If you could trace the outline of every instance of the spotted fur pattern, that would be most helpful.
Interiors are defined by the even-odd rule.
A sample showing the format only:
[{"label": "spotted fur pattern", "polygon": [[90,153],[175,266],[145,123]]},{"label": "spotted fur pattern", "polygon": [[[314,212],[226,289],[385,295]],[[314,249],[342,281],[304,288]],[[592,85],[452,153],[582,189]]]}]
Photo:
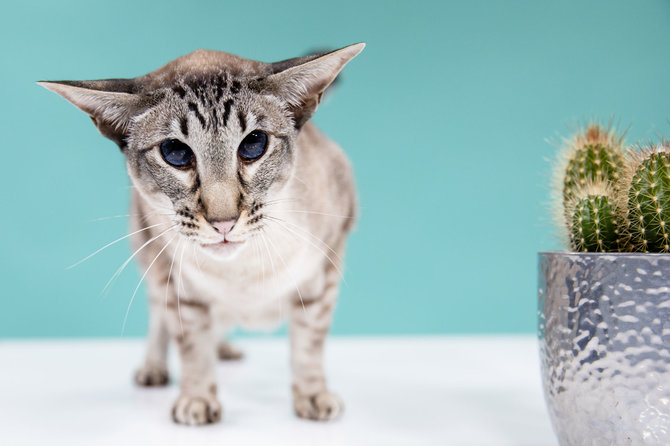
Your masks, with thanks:
[{"label": "spotted fur pattern", "polygon": [[[170,412],[175,422],[193,425],[217,422],[222,416],[214,370],[217,358],[239,358],[241,353],[220,339],[232,328],[269,329],[289,319],[294,406],[297,416],[322,421],[337,417],[343,409],[342,400],[328,389],[323,368],[323,350],[337,296],[346,239],[355,218],[356,198],[350,164],[341,150],[308,122],[328,86],[344,66],[364,48],[360,43],[333,52],[274,63],[255,62],[222,52],[200,50],[177,59],[147,75],[132,79],[48,82],[40,83],[88,113],[101,133],[117,143],[125,155],[133,186],[132,213],[133,246],[144,272],[149,293],[150,317],[146,360],[135,376],[138,384],[148,386],[164,385],[169,381],[166,358],[169,342],[175,342],[181,359],[181,394]],[[186,168],[173,167],[161,156],[160,143],[167,139],[177,139],[191,147],[196,161]],[[261,130],[269,136],[265,153],[255,162],[244,161],[237,153],[240,142],[253,130]],[[216,230],[214,222],[234,221],[234,226],[225,236]]]}]

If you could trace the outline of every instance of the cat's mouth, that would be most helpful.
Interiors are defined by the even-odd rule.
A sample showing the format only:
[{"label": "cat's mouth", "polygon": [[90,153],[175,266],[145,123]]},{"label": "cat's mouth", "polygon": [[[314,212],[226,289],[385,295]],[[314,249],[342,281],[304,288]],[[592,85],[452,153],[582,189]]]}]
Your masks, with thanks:
[{"label": "cat's mouth", "polygon": [[206,247],[215,247],[221,245],[233,245],[245,243],[242,241],[232,241],[225,239],[223,241],[211,243],[201,243],[201,246]]},{"label": "cat's mouth", "polygon": [[244,241],[233,241],[226,239],[222,241],[210,243],[200,243],[200,245],[204,248],[211,248],[215,249],[215,248],[223,246],[227,246],[240,245],[244,243]]},{"label": "cat's mouth", "polygon": [[244,245],[244,241],[232,241],[225,239],[223,241],[212,243],[200,243],[201,248],[207,252],[216,256],[228,257],[235,253]]}]

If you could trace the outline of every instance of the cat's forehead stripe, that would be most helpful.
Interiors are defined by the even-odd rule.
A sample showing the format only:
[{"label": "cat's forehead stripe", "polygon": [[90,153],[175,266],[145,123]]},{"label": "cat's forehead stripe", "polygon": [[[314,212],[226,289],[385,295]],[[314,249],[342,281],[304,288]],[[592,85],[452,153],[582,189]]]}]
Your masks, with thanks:
[{"label": "cat's forehead stripe", "polygon": [[200,112],[196,103],[189,101],[187,104],[190,111],[191,111],[195,114],[201,125],[203,129],[206,128],[206,122],[204,117]]},{"label": "cat's forehead stripe", "polygon": [[230,90],[231,94],[235,95],[240,91],[241,85],[239,81],[236,80],[232,82],[231,88]]},{"label": "cat's forehead stripe", "polygon": [[[171,87],[172,91],[181,99],[185,100],[189,111],[193,113],[204,129],[216,129],[220,126],[227,127],[232,110],[236,104],[234,99],[247,84],[242,80],[237,79],[229,80],[226,72],[213,73],[178,80],[178,84]],[[239,110],[237,114],[242,131],[246,131],[247,119]],[[184,136],[188,136],[188,126],[180,120],[180,127]],[[222,111],[220,105],[225,96],[226,91],[229,96],[224,102]]]},{"label": "cat's forehead stripe", "polygon": [[184,99],[186,94],[186,92],[182,86],[181,85],[177,85],[172,88],[172,89],[180,98]]},{"label": "cat's forehead stripe", "polygon": [[240,125],[242,132],[246,132],[247,122],[246,123],[246,118],[241,110],[239,110],[238,113],[238,117]]},{"label": "cat's forehead stripe", "polygon": [[183,117],[180,117],[180,127],[181,131],[184,136],[184,137],[188,137],[188,121],[186,117],[185,116],[181,116]]},{"label": "cat's forehead stripe", "polygon": [[215,86],[215,101],[218,103],[223,95],[224,90],[227,89],[227,82],[224,80],[219,78],[217,83],[216,81]]},{"label": "cat's forehead stripe", "polygon": [[229,99],[224,103],[223,122],[223,126],[226,127],[231,108],[234,103],[233,99]]}]

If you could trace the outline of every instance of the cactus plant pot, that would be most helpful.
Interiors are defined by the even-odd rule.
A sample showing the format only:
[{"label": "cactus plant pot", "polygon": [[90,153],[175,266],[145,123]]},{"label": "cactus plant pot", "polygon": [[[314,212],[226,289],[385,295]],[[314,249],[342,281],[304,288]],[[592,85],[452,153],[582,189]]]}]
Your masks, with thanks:
[{"label": "cactus plant pot", "polygon": [[538,330],[544,390],[549,414],[561,446],[608,445],[670,445],[670,254],[640,254],[539,252]]}]

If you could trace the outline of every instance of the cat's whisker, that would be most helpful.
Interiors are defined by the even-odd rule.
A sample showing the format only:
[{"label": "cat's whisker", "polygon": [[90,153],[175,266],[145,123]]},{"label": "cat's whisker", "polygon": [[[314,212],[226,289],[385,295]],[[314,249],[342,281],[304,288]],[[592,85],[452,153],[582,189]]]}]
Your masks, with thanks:
[{"label": "cat's whisker", "polygon": [[[308,243],[323,254],[337,271],[340,277],[346,285],[346,280],[341,270],[335,262],[325,251],[315,244],[308,239],[304,237],[296,231],[285,225],[284,223],[290,223],[288,222],[283,222],[279,219],[265,215],[269,220],[280,225],[283,229],[296,236]],[[338,254],[324,242],[317,237],[297,225],[293,225],[298,228],[302,229],[313,237],[318,240],[326,246],[337,257],[338,261],[342,261],[341,260]]]},{"label": "cat's whisker", "polygon": [[120,214],[122,215],[117,215],[102,217],[92,219],[85,221],[88,223],[102,221],[115,219],[127,217],[136,216],[140,214]]},{"label": "cat's whisker", "polygon": [[280,198],[278,199],[265,201],[263,204],[265,206],[270,206],[279,204],[287,202],[298,202],[302,201],[298,198]]},{"label": "cat's whisker", "polygon": [[[263,300],[267,299],[266,277],[265,270],[265,254],[262,250],[262,248],[259,240],[254,237],[252,239],[257,247],[258,247],[259,257],[261,260],[262,282],[262,292]],[[277,303],[279,318],[283,320],[283,307],[281,299],[276,299]],[[269,250],[267,252],[271,263],[273,259],[269,255]],[[258,231],[262,237],[262,228],[258,230]]]},{"label": "cat's whisker", "polygon": [[192,244],[193,252],[193,256],[195,260],[196,264],[196,265],[201,276],[203,276],[204,275],[202,270],[198,255],[198,250],[195,244]]},{"label": "cat's whisker", "polygon": [[294,178],[301,183],[306,187],[309,188],[308,184],[299,177],[297,176],[299,175],[294,174]]},{"label": "cat's whisker", "polygon": [[112,283],[123,271],[126,267],[139,252],[151,243],[159,238],[168,232],[175,229],[178,226],[174,225],[169,228],[163,231],[154,237],[148,240],[133,253],[117,270],[114,274],[108,281],[101,292],[101,296],[104,296]]},{"label": "cat's whisker", "polygon": [[340,263],[342,260],[337,252],[331,248],[328,244],[308,230],[298,225],[288,221],[272,215],[266,214],[265,216],[270,220],[292,226],[294,228],[303,232],[307,235],[313,238],[313,239],[321,244],[331,252],[337,259]]},{"label": "cat's whisker", "polygon": [[170,265],[169,271],[165,288],[165,307],[164,311],[167,312],[168,304],[168,293],[170,288],[170,284],[174,263],[176,256],[178,250],[181,245],[182,241],[182,239],[180,238],[174,251]]},{"label": "cat's whisker", "polygon": [[67,270],[71,269],[79,265],[97,254],[107,248],[127,238],[139,233],[155,227],[163,225],[168,223],[158,223],[138,230],[117,239],[105,245],[84,258],[65,268]]},{"label": "cat's whisker", "polygon": [[[254,252],[254,256],[257,258],[262,260],[260,252],[258,250],[257,241],[254,237],[248,239],[248,240],[252,247]],[[260,274],[258,274],[257,277],[260,277]]]},{"label": "cat's whisker", "polygon": [[183,279],[182,272],[183,258],[186,245],[184,244],[181,251],[179,265],[179,281],[177,285],[177,304],[178,316],[182,337],[184,337],[184,331],[180,305],[180,289],[183,289]]},{"label": "cat's whisker", "polygon": [[315,211],[304,210],[300,210],[280,209],[282,210],[277,210],[273,212],[287,212],[300,213],[311,214],[341,218],[346,219],[352,219],[356,217],[352,216],[347,216],[334,214],[326,213]]},{"label": "cat's whisker", "polygon": [[139,223],[143,223],[142,224],[146,223],[148,219],[154,216],[159,216],[157,215],[174,217],[174,213],[165,214],[153,213],[149,213],[139,217]]},{"label": "cat's whisker", "polygon": [[253,242],[254,250],[257,254],[261,262],[262,288],[261,286],[262,291],[261,292],[264,301],[267,295],[265,285],[265,262],[262,250],[258,238],[252,237],[250,240]]},{"label": "cat's whisker", "polygon": [[153,265],[160,256],[170,244],[178,235],[178,234],[170,239],[163,247],[155,257],[146,269],[137,285],[134,290],[126,310],[122,325],[121,335],[122,337],[124,333],[127,320],[132,304],[137,293],[146,276]]},{"label": "cat's whisker", "polygon": [[103,221],[122,218],[129,217],[138,217],[142,216],[142,221],[151,216],[158,216],[156,215],[169,216],[174,215],[174,213],[136,213],[134,214],[124,214],[109,216],[101,217],[92,219],[85,221],[88,223]]},{"label": "cat's whisker", "polygon": [[261,228],[261,230],[259,230],[259,234],[264,245],[265,246],[273,273],[276,276],[277,273],[275,268],[273,259],[266,241],[264,232]]},{"label": "cat's whisker", "polygon": [[276,246],[272,241],[270,237],[268,237],[267,240],[274,249],[280,259],[286,270],[286,271],[294,285],[298,294],[304,313],[306,313],[303,297],[301,292],[294,277],[279,250]]},{"label": "cat's whisker", "polygon": [[258,249],[260,260],[261,258],[261,262],[262,284],[262,288],[263,298],[264,300],[267,296],[266,286],[265,275],[265,260],[262,253],[260,245],[258,241],[259,240],[254,239],[256,245]]}]

